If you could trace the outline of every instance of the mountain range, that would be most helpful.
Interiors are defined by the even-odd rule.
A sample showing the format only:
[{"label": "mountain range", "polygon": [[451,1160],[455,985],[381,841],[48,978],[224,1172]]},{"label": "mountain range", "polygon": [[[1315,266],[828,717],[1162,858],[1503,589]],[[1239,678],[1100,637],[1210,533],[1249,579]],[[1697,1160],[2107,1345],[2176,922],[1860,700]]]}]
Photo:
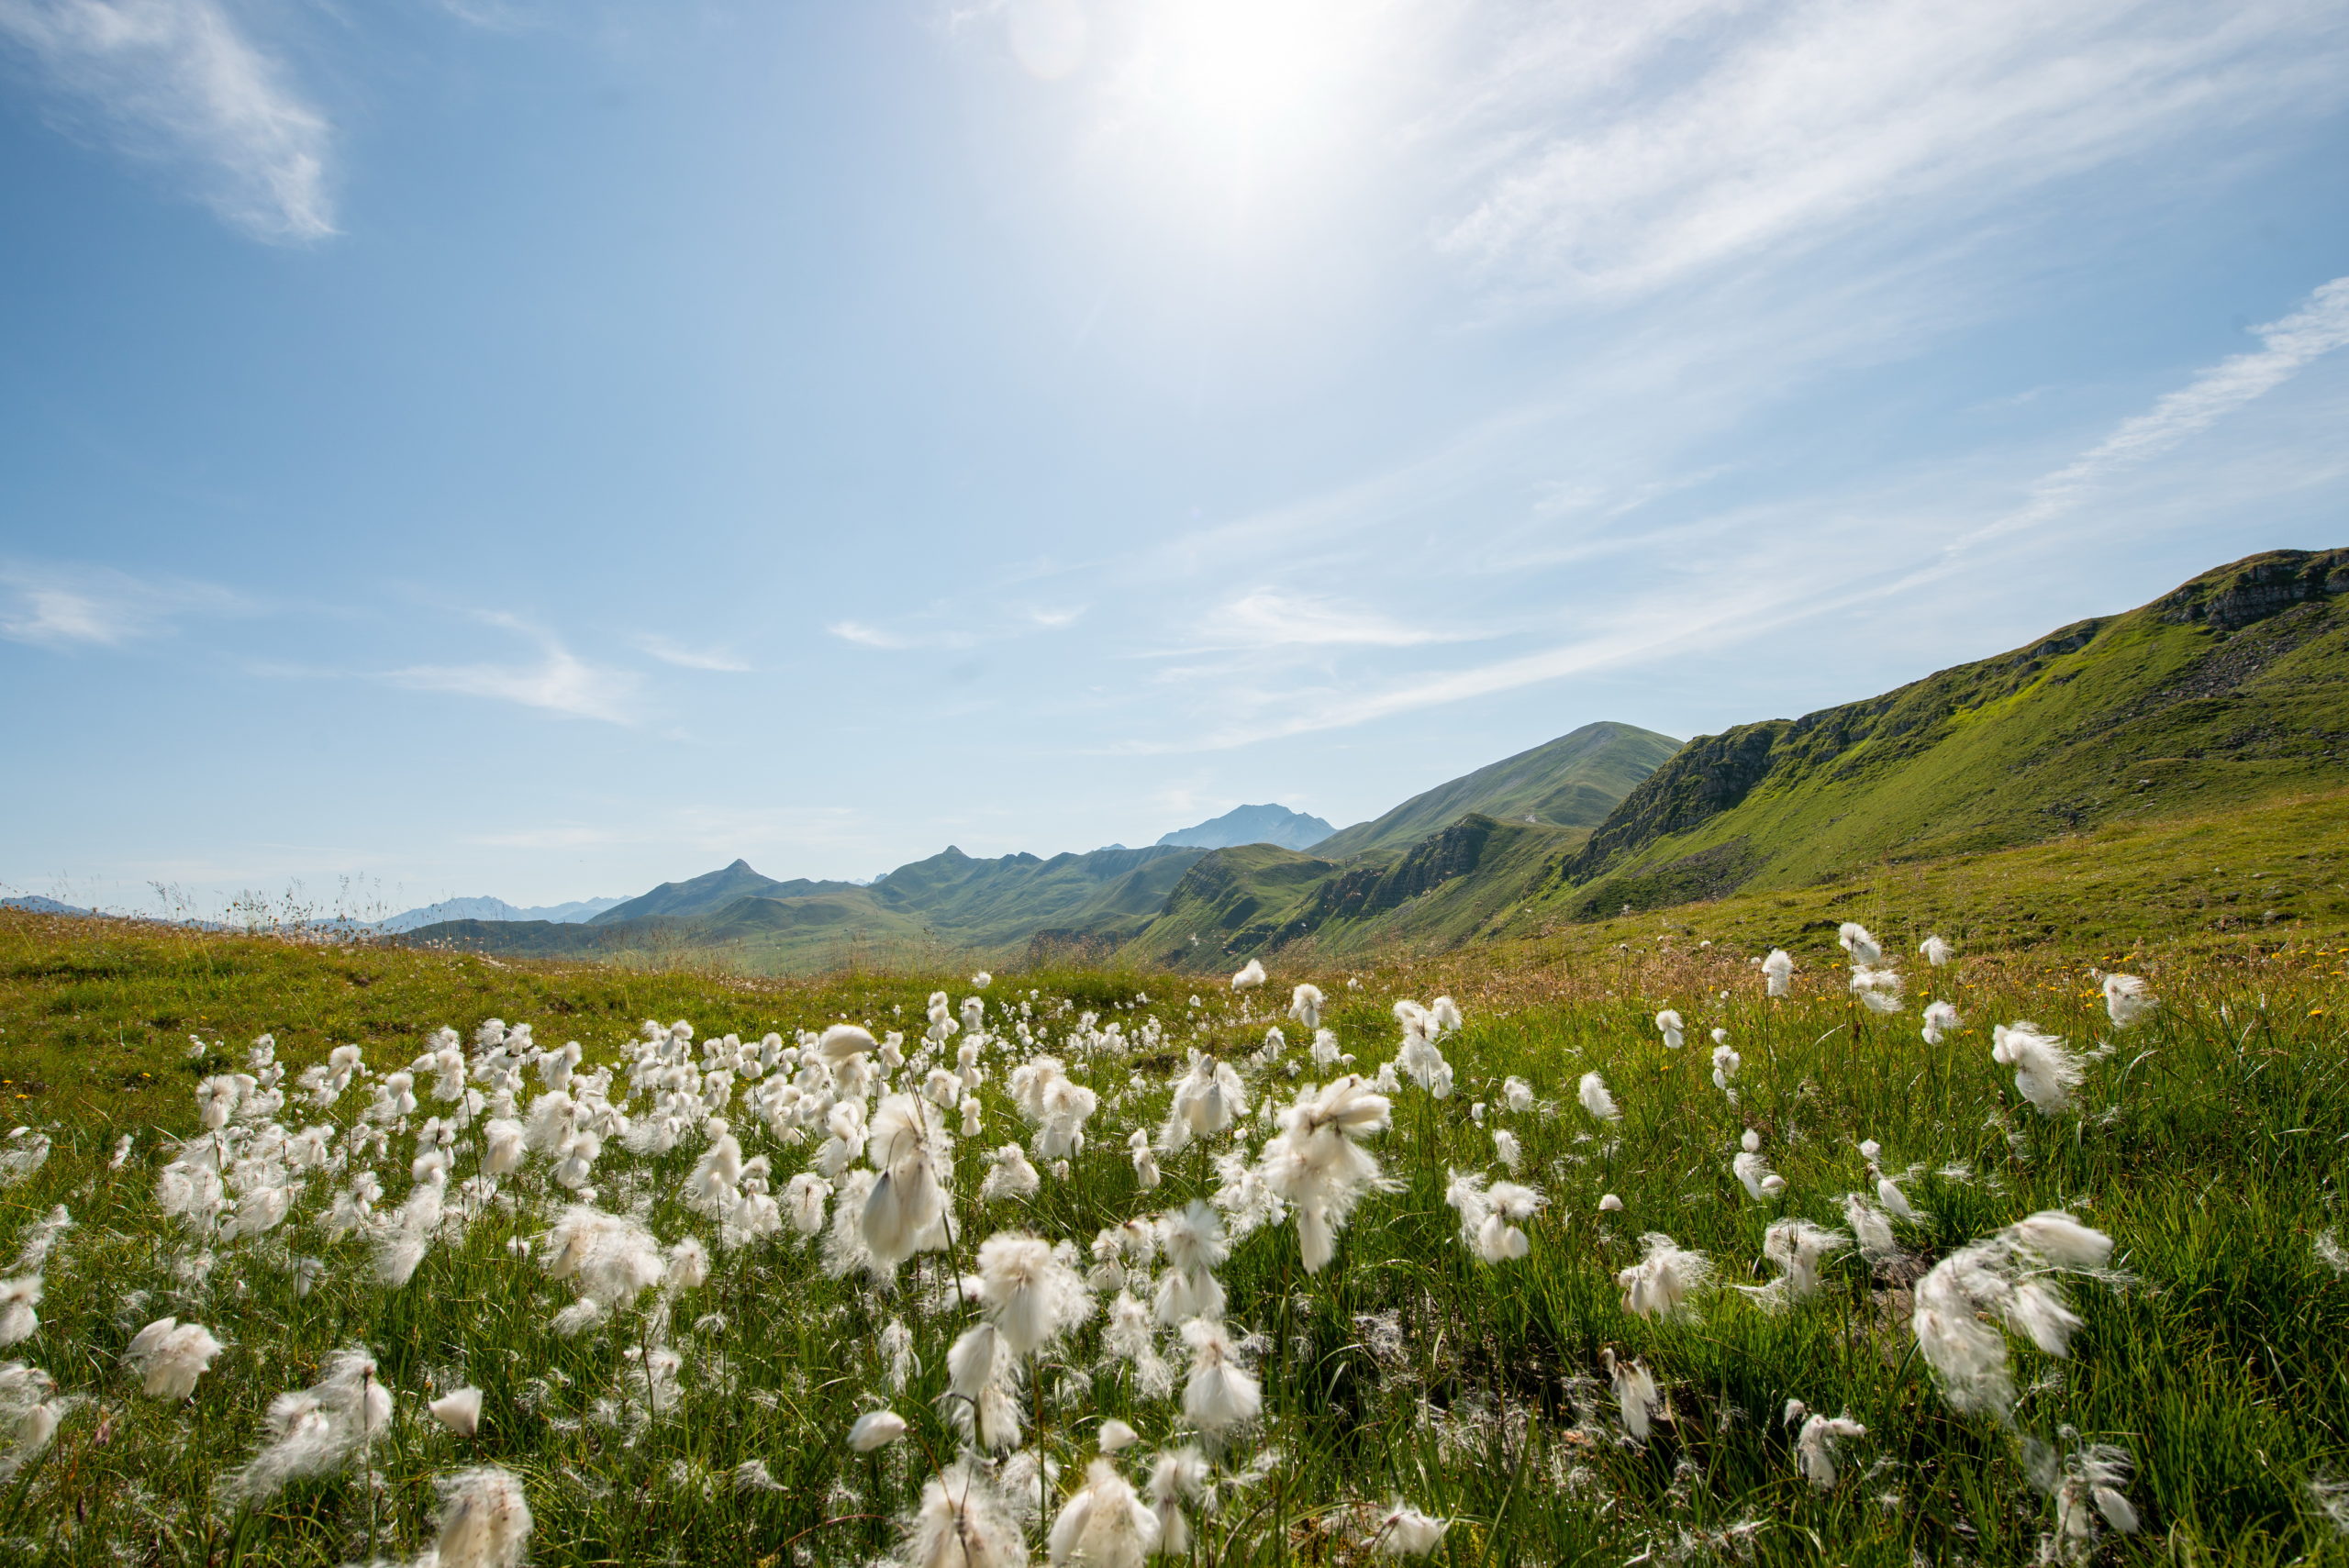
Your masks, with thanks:
[{"label": "mountain range", "polygon": [[623,902],[615,897],[598,897],[551,906],[518,907],[492,896],[455,897],[402,912],[377,923],[377,929],[388,933],[400,933],[428,925],[454,920],[517,921],[527,920],[563,923],[584,921]]},{"label": "mountain range", "polygon": [[1283,949],[1334,957],[1403,944],[1436,947],[1752,889],[1793,888],[1866,866],[2034,842],[2122,818],[2247,806],[2349,784],[2349,550],[2279,550],[2217,568],[2141,608],[2074,623],[2009,652],[1943,671],[1875,697],[1681,742],[1627,724],[1598,722],[1416,795],[1378,817],[1341,830],[1281,806],[1243,807],[1145,849],[975,859],[952,848],[865,884],[765,878],[743,862],[615,905],[584,921],[464,919],[419,927],[407,940],[527,955],[703,955],[772,973],[840,964],[1071,958],[1207,969]]}]

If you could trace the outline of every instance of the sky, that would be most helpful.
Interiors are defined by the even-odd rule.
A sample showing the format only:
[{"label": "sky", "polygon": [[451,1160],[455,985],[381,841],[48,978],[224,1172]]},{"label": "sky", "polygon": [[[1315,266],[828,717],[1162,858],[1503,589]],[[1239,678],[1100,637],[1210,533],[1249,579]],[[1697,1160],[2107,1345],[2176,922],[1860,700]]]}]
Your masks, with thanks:
[{"label": "sky", "polygon": [[868,877],[952,843],[974,855],[1140,843],[1239,804],[1275,801],[1346,825],[1446,779],[1599,718],[1687,736],[1857,698],[2148,598],[2254,550],[2349,545],[2349,3],[1794,0],[0,0],[0,840],[4,889],[128,909],[216,906],[244,891],[390,908],[483,893],[526,904],[629,894],[743,858],[771,876]]}]

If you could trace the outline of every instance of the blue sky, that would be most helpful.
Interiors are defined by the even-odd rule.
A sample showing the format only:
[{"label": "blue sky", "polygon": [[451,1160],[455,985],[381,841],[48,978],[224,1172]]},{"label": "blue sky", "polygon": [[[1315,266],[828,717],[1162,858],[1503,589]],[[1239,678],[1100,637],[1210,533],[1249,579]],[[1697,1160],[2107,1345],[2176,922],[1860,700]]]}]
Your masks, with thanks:
[{"label": "blue sky", "polygon": [[975,854],[1139,841],[1242,802],[1277,800],[1339,822],[1599,717],[1687,735],[1860,696],[2153,595],[2254,550],[2349,544],[2348,6],[2055,0],[1539,5],[1486,0],[868,0],[824,5],[525,0],[0,0],[0,716],[16,745],[0,784],[0,883],[127,907],[161,880],[199,901],[353,877],[391,906],[483,892],[526,903],[634,891],[743,856],[772,875],[870,875],[952,842]]}]

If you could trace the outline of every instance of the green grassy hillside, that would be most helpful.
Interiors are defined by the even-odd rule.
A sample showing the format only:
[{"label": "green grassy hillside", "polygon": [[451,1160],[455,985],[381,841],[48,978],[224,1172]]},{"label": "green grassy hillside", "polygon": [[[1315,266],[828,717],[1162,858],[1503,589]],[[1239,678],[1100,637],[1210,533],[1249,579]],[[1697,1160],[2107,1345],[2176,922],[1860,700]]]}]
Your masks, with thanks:
[{"label": "green grassy hillside", "polygon": [[727,867],[694,879],[666,884],[594,917],[590,924],[610,926],[657,916],[687,917],[710,913],[747,897],[786,899],[847,892],[855,887],[852,883],[799,879],[779,881],[761,875],[740,858]]},{"label": "green grassy hillside", "polygon": [[1553,827],[1594,828],[1637,785],[1677,750],[1679,741],[1626,724],[1598,721],[1412,797],[1375,819],[1350,827],[1312,846],[1316,857],[1335,862],[1385,849],[1405,849],[1473,813],[1516,823]]},{"label": "green grassy hillside", "polygon": [[1581,964],[1628,943],[1704,940],[1753,952],[1776,945],[1831,961],[1837,925],[1855,918],[1908,950],[1931,931],[1977,947],[2017,951],[2073,942],[2116,953],[2153,941],[2217,949],[2334,940],[2349,930],[2349,789],[2167,819],[2124,818],[2038,845],[1857,865],[1850,874],[1797,888],[1754,890],[1665,907],[1587,913],[1587,891],[1556,880],[1580,831],[1527,828],[1472,817],[1384,867],[1333,868],[1283,851],[1222,851],[1192,868],[1163,915],[1114,950],[1121,962],[1224,971],[1253,955],[1286,965],[1442,962],[1470,974],[1496,962]]},{"label": "green grassy hillside", "polygon": [[1631,793],[1563,872],[1584,917],[1717,895],[1736,887],[1795,887],[1888,857],[1924,858],[2035,841],[2099,824],[2251,804],[2349,781],[2349,551],[2272,551],[2207,573],[2140,610],[2078,622],[2019,651],[1942,672],[1876,698],[1696,739]]},{"label": "green grassy hillside", "polygon": [[1398,853],[1374,854],[1340,866],[1317,856],[1258,846],[1215,852],[1189,870],[1154,919],[1134,930],[1116,951],[1119,960],[1136,963],[1222,967],[1234,958],[1272,955],[1302,944],[1317,955],[1362,954],[1397,944],[1448,946],[1471,939],[1553,880],[1558,867],[1586,839],[1589,829],[1531,826],[1472,813]]}]

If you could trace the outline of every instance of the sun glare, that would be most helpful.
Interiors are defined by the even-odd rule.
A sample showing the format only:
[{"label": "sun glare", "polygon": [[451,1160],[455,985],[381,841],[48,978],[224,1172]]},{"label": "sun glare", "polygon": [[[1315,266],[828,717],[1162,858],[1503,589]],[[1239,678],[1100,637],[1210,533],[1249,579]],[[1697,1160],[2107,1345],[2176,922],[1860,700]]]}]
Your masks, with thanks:
[{"label": "sun glare", "polygon": [[1343,137],[1366,95],[1380,6],[1335,5],[1329,0],[1188,0],[1152,6],[1140,16],[1129,93],[1142,116],[1224,172],[1264,172],[1309,159]]}]

